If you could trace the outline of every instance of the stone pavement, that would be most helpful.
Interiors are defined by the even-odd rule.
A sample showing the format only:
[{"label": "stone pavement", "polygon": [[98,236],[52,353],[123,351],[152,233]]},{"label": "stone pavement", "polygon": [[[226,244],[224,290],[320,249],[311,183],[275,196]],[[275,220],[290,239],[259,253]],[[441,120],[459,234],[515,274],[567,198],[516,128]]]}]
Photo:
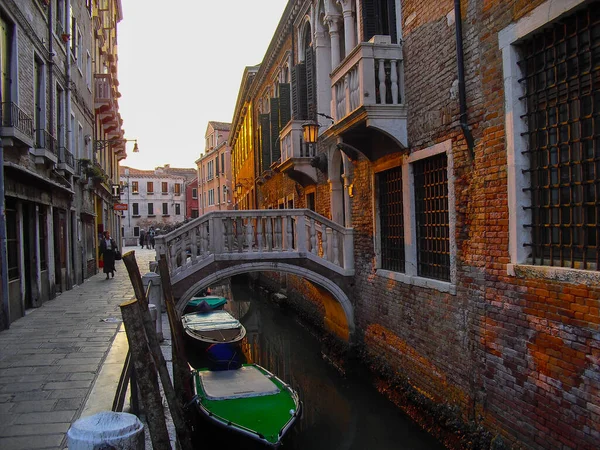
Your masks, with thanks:
[{"label": "stone pavement", "polygon": [[[127,349],[126,337],[122,327],[119,305],[135,296],[123,261],[117,261],[115,279],[106,280],[102,272],[88,279],[81,285],[59,295],[39,308],[28,311],[26,316],[14,322],[8,330],[0,331],[0,450],[65,449],[67,444],[66,433],[75,420],[98,412],[110,410]],[[148,272],[149,264],[155,257],[155,251],[133,247],[124,247],[122,253],[133,250],[142,275]],[[168,347],[170,336],[166,335],[164,345]],[[165,354],[165,359],[170,362],[170,355]],[[168,333],[168,326],[162,331]]]}]

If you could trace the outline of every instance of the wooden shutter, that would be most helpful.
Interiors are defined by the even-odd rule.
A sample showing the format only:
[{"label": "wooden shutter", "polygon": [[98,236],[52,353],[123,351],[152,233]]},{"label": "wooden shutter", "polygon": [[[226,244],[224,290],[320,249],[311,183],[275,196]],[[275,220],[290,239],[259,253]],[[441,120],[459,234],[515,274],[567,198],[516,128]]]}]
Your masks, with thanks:
[{"label": "wooden shutter", "polygon": [[270,98],[270,116],[271,138],[271,163],[272,163],[280,159],[281,154],[280,154],[279,131],[280,133],[279,120],[279,98]]},{"label": "wooden shutter", "polygon": [[286,84],[279,84],[279,128],[281,129],[285,127],[291,119],[291,103],[290,88],[290,84],[284,83]]},{"label": "wooden shutter", "polygon": [[308,46],[305,51],[306,80],[307,115],[306,119],[315,119],[316,117],[317,106],[316,91],[316,72],[314,64],[314,55],[312,47]]},{"label": "wooden shutter", "polygon": [[363,30],[362,42],[366,42],[370,40],[377,32],[377,24],[378,20],[377,7],[377,2],[380,0],[362,0],[361,5],[361,14],[362,18]]},{"label": "wooden shutter", "polygon": [[260,158],[261,159],[260,168],[261,172],[269,170],[270,164],[270,119],[269,114],[259,114],[260,128],[260,137],[261,141],[260,143],[261,147]]},{"label": "wooden shutter", "polygon": [[300,63],[292,68],[292,105],[293,119],[298,120],[302,120],[307,118],[306,89],[306,72],[304,63]]}]

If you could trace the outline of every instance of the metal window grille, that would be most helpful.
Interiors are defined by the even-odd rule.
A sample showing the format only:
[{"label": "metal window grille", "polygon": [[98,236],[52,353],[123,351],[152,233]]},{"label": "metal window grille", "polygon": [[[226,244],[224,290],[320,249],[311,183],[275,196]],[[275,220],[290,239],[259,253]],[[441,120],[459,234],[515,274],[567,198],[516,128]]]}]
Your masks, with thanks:
[{"label": "metal window grille", "polygon": [[380,215],[381,255],[381,268],[392,271],[401,272],[405,271],[404,225],[403,218],[402,167],[398,167],[377,174],[377,189]]},{"label": "metal window grille", "polygon": [[19,278],[19,252],[18,227],[16,205],[13,201],[7,199],[5,208],[6,224],[6,238],[8,267],[8,279],[11,281]]},{"label": "metal window grille", "polygon": [[600,213],[600,1],[595,3],[556,23],[522,43],[522,59],[519,63],[524,75],[520,81],[524,87],[527,112],[524,117],[528,126],[527,135],[529,148],[523,152],[529,157],[529,167],[525,172],[530,176],[530,186],[525,189],[531,195],[531,205],[525,208],[530,212],[531,223],[525,226],[531,230],[531,240],[525,245],[531,248],[531,264],[599,270],[600,250],[600,228],[597,223]]},{"label": "metal window grille", "polygon": [[423,160],[417,161],[414,166],[415,209],[417,240],[417,257],[418,275],[446,281],[450,281],[450,254],[448,196],[447,157],[444,153]]}]

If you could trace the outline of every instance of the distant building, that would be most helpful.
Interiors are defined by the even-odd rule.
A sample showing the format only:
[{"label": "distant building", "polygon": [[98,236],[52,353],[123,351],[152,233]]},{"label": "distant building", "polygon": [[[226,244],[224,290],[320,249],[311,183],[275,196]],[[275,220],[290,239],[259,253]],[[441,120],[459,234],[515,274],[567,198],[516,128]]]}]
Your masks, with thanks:
[{"label": "distant building", "polygon": [[186,219],[191,219],[199,217],[199,212],[198,189],[198,178],[197,176],[189,182],[186,186]]},{"label": "distant building", "polygon": [[176,225],[184,221],[186,217],[186,185],[197,175],[194,168],[171,168],[169,164],[151,170],[142,170],[121,166],[121,201],[127,204],[127,210],[122,211],[122,221],[121,234],[124,244],[129,246],[138,244],[141,230],[148,230],[151,226],[158,231],[170,230]]},{"label": "distant building", "polygon": [[205,152],[195,161],[198,169],[198,175],[199,215],[215,210],[227,210],[233,208],[232,200],[231,163],[231,149],[228,142],[231,123],[209,121],[205,135],[206,141]]}]

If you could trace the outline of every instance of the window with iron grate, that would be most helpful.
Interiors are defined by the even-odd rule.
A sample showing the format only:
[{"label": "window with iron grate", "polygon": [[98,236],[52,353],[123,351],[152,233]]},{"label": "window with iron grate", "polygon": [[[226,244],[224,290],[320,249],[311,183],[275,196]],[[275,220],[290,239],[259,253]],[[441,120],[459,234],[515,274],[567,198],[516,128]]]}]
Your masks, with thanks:
[{"label": "window with iron grate", "polygon": [[381,243],[381,268],[387,270],[398,272],[405,272],[405,266],[404,229],[403,210],[402,167],[400,166],[378,173],[377,176],[377,189],[380,215],[379,219],[380,223]]},{"label": "window with iron grate", "polygon": [[600,211],[600,2],[594,2],[587,7],[543,30],[520,44],[521,58],[519,64],[524,77],[519,80],[524,90],[527,148],[524,152],[529,161],[529,168],[524,171],[529,177],[529,184],[524,190],[530,194],[531,202],[525,208],[531,217],[525,226],[531,230],[531,238],[524,245],[530,249],[530,262],[535,265],[556,266],[599,271],[600,249],[600,229],[598,222]]},{"label": "window with iron grate", "polygon": [[441,154],[417,161],[414,164],[415,217],[416,221],[417,253],[417,270],[419,276],[437,279],[446,281],[450,281],[450,240],[448,195],[447,154]]}]

